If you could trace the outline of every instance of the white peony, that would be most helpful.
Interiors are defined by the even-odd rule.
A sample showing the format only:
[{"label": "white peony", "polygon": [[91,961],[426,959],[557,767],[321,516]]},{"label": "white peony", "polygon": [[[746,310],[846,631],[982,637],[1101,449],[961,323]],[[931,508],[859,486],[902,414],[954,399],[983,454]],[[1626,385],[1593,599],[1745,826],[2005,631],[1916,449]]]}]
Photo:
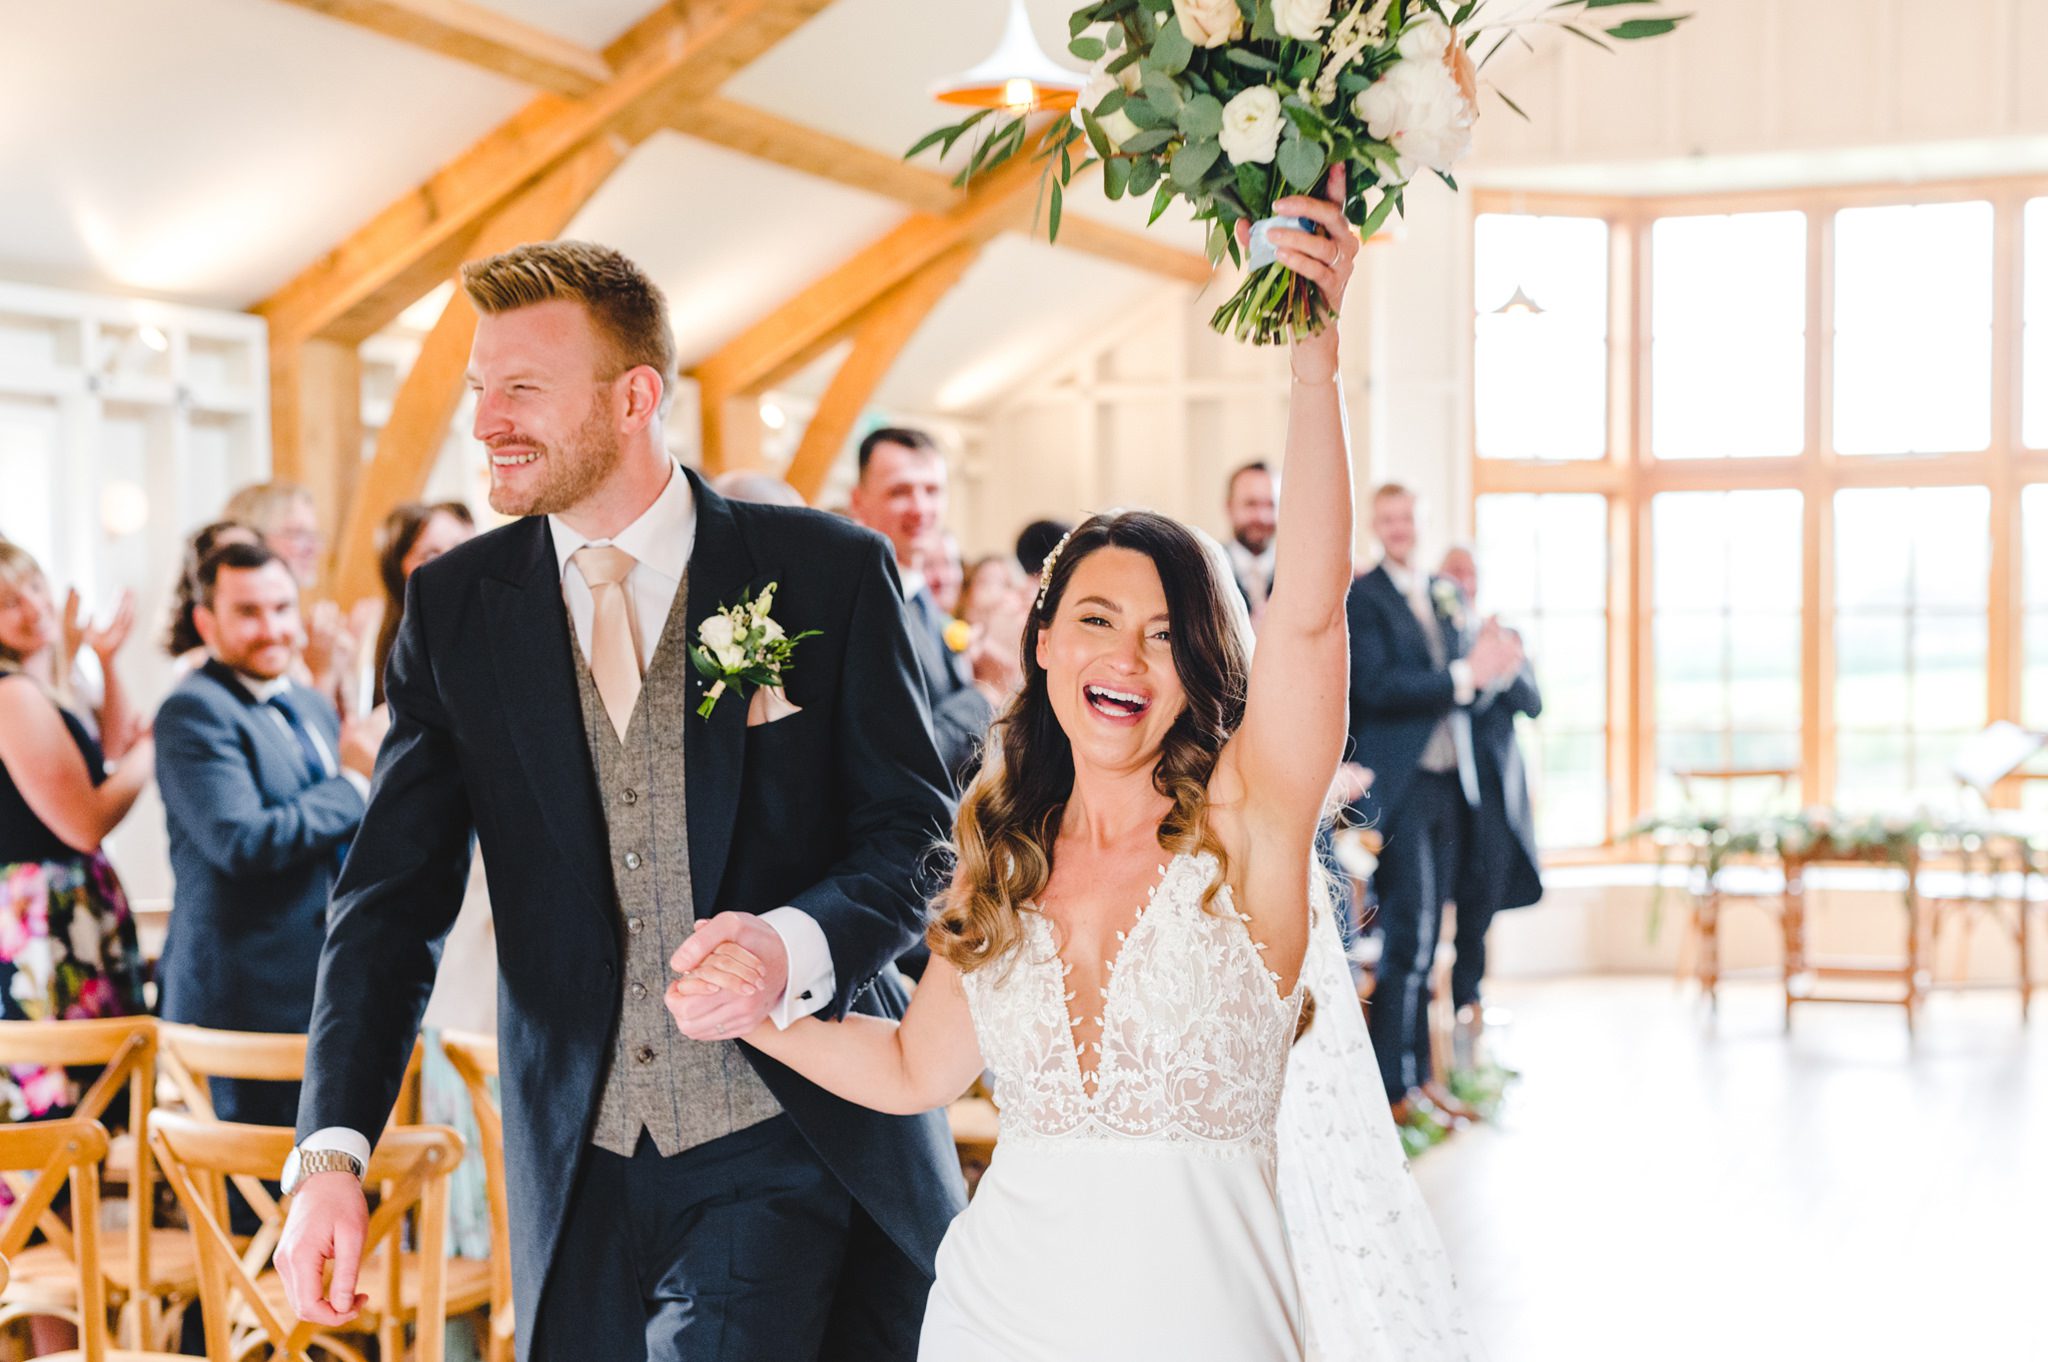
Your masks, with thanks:
[{"label": "white peony", "polygon": [[745,664],[745,653],[737,641],[734,623],[729,616],[722,613],[710,616],[700,625],[699,634],[700,641],[723,669],[736,671]]},{"label": "white peony", "polygon": [[1173,7],[1184,35],[1198,48],[1215,48],[1242,37],[1245,29],[1243,15],[1236,0],[1173,0]]},{"label": "white peony", "polygon": [[1223,150],[1233,164],[1266,164],[1273,161],[1284,125],[1280,94],[1269,86],[1257,86],[1242,91],[1224,107],[1220,141]]},{"label": "white peony", "polygon": [[1331,0],[1273,0],[1273,11],[1276,29],[1283,37],[1312,42],[1318,40],[1331,20]]},{"label": "white peony", "polygon": [[1433,20],[1412,26],[1400,39],[1401,60],[1353,100],[1353,112],[1365,123],[1371,136],[1393,146],[1399,158],[1399,178],[1404,183],[1423,167],[1447,173],[1469,148],[1477,110],[1453,62],[1465,57],[1463,50],[1452,51],[1453,36],[1447,27]]}]

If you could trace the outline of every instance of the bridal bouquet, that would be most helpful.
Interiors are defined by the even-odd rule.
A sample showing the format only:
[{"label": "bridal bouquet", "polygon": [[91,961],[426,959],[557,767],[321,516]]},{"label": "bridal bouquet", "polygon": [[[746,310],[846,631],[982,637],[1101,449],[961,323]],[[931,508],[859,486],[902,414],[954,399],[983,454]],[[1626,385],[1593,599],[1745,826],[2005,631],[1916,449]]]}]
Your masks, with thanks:
[{"label": "bridal bouquet", "polygon": [[[1048,232],[1056,241],[1066,194],[1076,178],[1098,166],[1109,198],[1152,195],[1152,222],[1180,197],[1208,227],[1208,257],[1251,264],[1245,283],[1212,316],[1213,329],[1256,344],[1285,343],[1320,330],[1329,318],[1317,290],[1274,261],[1263,228],[1278,198],[1317,191],[1331,165],[1347,164],[1345,215],[1368,237],[1401,205],[1404,187],[1420,172],[1435,172],[1455,189],[1451,169],[1468,148],[1478,109],[1480,73],[1494,55],[1531,28],[1556,27],[1601,46],[1670,33],[1681,17],[1621,17],[1604,12],[1656,6],[1658,0],[1561,0],[1489,26],[1487,0],[1100,0],[1073,11],[1069,51],[1096,67],[1069,120],[1043,131],[1034,144],[1050,181]],[[1031,132],[1027,112],[1011,112],[1000,126],[991,125],[957,182],[963,183],[1024,151]],[[943,154],[999,110],[984,110],[924,137],[907,156],[938,146]],[[1239,222],[1253,223],[1247,262],[1236,237]],[[1307,220],[1287,219],[1275,225],[1309,227]]]}]

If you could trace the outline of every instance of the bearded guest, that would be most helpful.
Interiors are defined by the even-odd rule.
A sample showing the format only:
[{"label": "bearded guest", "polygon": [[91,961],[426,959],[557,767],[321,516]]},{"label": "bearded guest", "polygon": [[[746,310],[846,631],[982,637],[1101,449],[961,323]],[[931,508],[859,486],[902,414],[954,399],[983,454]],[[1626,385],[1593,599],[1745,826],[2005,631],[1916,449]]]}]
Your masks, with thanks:
[{"label": "bearded guest", "polygon": [[1278,501],[1277,482],[1265,460],[1253,460],[1234,470],[1227,484],[1226,505],[1232,536],[1226,547],[1236,585],[1244,599],[1255,629],[1260,621],[1273,584],[1274,547]]},{"label": "bearded guest", "polygon": [[[266,546],[236,542],[217,549],[199,568],[193,621],[210,658],[173,690],[156,715],[157,775],[165,809],[174,884],[172,916],[159,973],[165,1018],[215,1028],[260,1032],[305,1032],[311,1019],[315,975],[325,932],[327,900],[363,814],[383,721],[369,715],[342,722],[327,698],[292,678],[301,626],[298,585],[287,563]],[[223,1120],[290,1126],[296,1115],[299,1085],[216,1080],[215,1108]]]}]

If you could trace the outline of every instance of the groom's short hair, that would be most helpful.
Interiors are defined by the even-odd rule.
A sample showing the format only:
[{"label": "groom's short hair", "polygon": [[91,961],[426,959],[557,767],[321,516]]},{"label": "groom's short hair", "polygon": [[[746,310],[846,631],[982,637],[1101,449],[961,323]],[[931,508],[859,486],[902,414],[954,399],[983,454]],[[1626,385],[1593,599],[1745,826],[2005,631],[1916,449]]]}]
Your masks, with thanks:
[{"label": "groom's short hair", "polygon": [[665,295],[637,265],[614,248],[581,241],[552,241],[523,244],[507,252],[463,265],[460,275],[465,293],[479,312],[489,316],[564,298],[583,303],[602,342],[612,349],[617,366],[612,377],[645,364],[662,377],[664,410],[674,393],[677,356]]}]

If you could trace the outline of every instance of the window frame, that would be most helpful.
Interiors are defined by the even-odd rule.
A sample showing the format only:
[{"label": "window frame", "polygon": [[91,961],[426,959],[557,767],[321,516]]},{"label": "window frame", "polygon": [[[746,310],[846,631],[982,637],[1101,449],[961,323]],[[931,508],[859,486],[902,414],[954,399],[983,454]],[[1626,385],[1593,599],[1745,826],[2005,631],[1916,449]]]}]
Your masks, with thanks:
[{"label": "window frame", "polygon": [[[2022,445],[2024,212],[2029,199],[2048,198],[2048,175],[1942,180],[1912,185],[1854,185],[1635,197],[1586,195],[1496,188],[1474,190],[1468,203],[1471,220],[1485,213],[1594,217],[1609,228],[1608,435],[1606,458],[1565,462],[1480,458],[1469,404],[1465,435],[1472,517],[1479,496],[1508,493],[1594,492],[1608,498],[1609,550],[1607,763],[1611,789],[1605,850],[1566,849],[1545,858],[1561,863],[1617,856],[1624,831],[1652,808],[1657,787],[1652,622],[1651,501],[1661,491],[1787,489],[1802,491],[1800,786],[1805,803],[1828,804],[1835,798],[1834,494],[1856,488],[1983,486],[1991,502],[1986,669],[1986,717],[2020,722],[2025,660],[2021,490],[2048,481],[2048,451]],[[1991,440],[1984,451],[1929,455],[1843,455],[1833,449],[1833,216],[1841,209],[1987,200],[1992,208]],[[1652,224],[1660,217],[1790,210],[1806,215],[1804,438],[1802,452],[1790,457],[1658,460],[1651,453]],[[2004,780],[1991,794],[1995,807],[2017,807],[2024,775]],[[1466,324],[1466,373],[1475,374],[1476,326]]]}]

